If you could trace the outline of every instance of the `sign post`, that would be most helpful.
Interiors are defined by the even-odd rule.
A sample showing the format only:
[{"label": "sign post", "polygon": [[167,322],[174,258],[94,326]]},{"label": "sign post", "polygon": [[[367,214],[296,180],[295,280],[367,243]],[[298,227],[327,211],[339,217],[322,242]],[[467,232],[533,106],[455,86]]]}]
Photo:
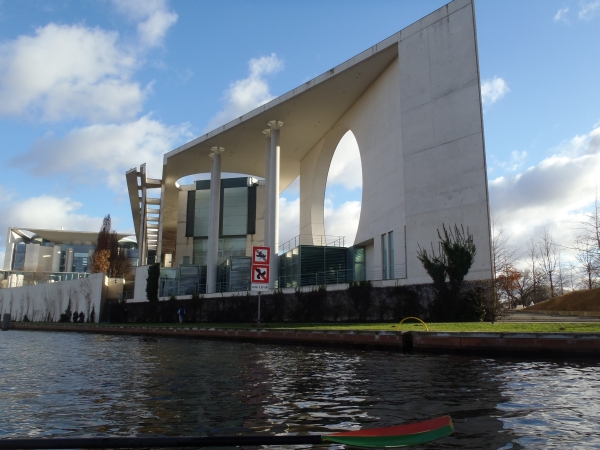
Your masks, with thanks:
[{"label": "sign post", "polygon": [[262,246],[254,246],[253,251],[251,273],[251,291],[258,291],[258,308],[257,321],[259,325],[260,323],[261,291],[269,291],[270,267],[270,248]]}]

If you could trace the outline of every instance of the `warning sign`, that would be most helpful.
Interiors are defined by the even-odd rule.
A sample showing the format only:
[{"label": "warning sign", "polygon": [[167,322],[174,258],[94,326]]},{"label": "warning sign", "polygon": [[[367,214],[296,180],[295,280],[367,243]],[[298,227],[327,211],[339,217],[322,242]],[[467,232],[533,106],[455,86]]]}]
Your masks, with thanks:
[{"label": "warning sign", "polygon": [[265,265],[252,265],[252,283],[256,283],[269,284],[269,266]]},{"label": "warning sign", "polygon": [[270,248],[263,246],[253,246],[253,250],[252,263],[254,265],[270,265]]},{"label": "warning sign", "polygon": [[251,291],[265,291],[269,290],[269,265],[252,265],[252,276]]}]

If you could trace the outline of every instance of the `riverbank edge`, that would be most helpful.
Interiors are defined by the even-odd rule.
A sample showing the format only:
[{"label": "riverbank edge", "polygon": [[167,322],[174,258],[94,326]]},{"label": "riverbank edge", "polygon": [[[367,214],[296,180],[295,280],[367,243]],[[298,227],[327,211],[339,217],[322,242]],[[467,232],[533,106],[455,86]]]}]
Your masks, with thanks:
[{"label": "riverbank edge", "polygon": [[269,344],[298,344],[305,345],[354,347],[411,352],[498,354],[542,354],[550,356],[585,355],[596,356],[600,355],[600,333],[529,333],[507,332],[437,332],[415,331],[328,331],[274,330],[259,328],[248,330],[187,327],[147,327],[120,325],[84,325],[17,323],[10,323],[10,330],[70,332],[122,335],[134,335],[148,337],[161,337],[259,342]]}]

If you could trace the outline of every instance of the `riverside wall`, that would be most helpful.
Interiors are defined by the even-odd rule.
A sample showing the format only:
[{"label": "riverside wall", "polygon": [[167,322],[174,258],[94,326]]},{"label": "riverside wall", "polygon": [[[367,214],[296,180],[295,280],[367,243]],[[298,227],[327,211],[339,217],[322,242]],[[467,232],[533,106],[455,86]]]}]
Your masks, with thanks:
[{"label": "riverside wall", "polygon": [[267,328],[243,329],[233,329],[186,327],[166,327],[111,325],[13,323],[9,329],[35,331],[80,332],[88,333],[179,338],[245,341],[273,344],[282,344],[355,347],[412,352],[454,353],[494,355],[499,354],[553,356],[600,356],[600,333],[540,333],[452,332],[378,331],[343,331],[271,330]]}]

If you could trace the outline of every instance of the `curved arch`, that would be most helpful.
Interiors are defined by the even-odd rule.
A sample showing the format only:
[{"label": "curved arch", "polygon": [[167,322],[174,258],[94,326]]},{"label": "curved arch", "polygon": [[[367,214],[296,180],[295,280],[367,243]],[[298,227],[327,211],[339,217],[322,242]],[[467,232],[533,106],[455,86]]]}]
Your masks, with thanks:
[{"label": "curved arch", "polygon": [[362,162],[357,141],[353,129],[345,133],[337,145],[329,169],[326,182],[324,215],[325,223],[325,231],[326,235],[344,236],[346,245],[353,245],[357,234],[360,214],[362,210]]},{"label": "curved arch", "polygon": [[327,179],[332,159],[338,144],[342,138],[350,129],[346,124],[338,124],[326,135],[321,144],[314,149],[302,162],[300,179],[301,187],[301,218],[300,231],[301,235],[322,236],[325,234],[324,222],[324,204]]},{"label": "curved arch", "polygon": [[[313,237],[326,235],[324,219],[325,197],[328,177],[334,155],[342,138],[349,132],[351,132],[358,146],[361,163],[361,179],[364,178],[363,152],[361,148],[359,136],[355,130],[345,123],[338,123],[301,163],[301,174],[300,178],[301,190],[300,234]],[[363,212],[362,207],[356,232],[360,229]],[[353,245],[354,241],[345,244]]]}]

